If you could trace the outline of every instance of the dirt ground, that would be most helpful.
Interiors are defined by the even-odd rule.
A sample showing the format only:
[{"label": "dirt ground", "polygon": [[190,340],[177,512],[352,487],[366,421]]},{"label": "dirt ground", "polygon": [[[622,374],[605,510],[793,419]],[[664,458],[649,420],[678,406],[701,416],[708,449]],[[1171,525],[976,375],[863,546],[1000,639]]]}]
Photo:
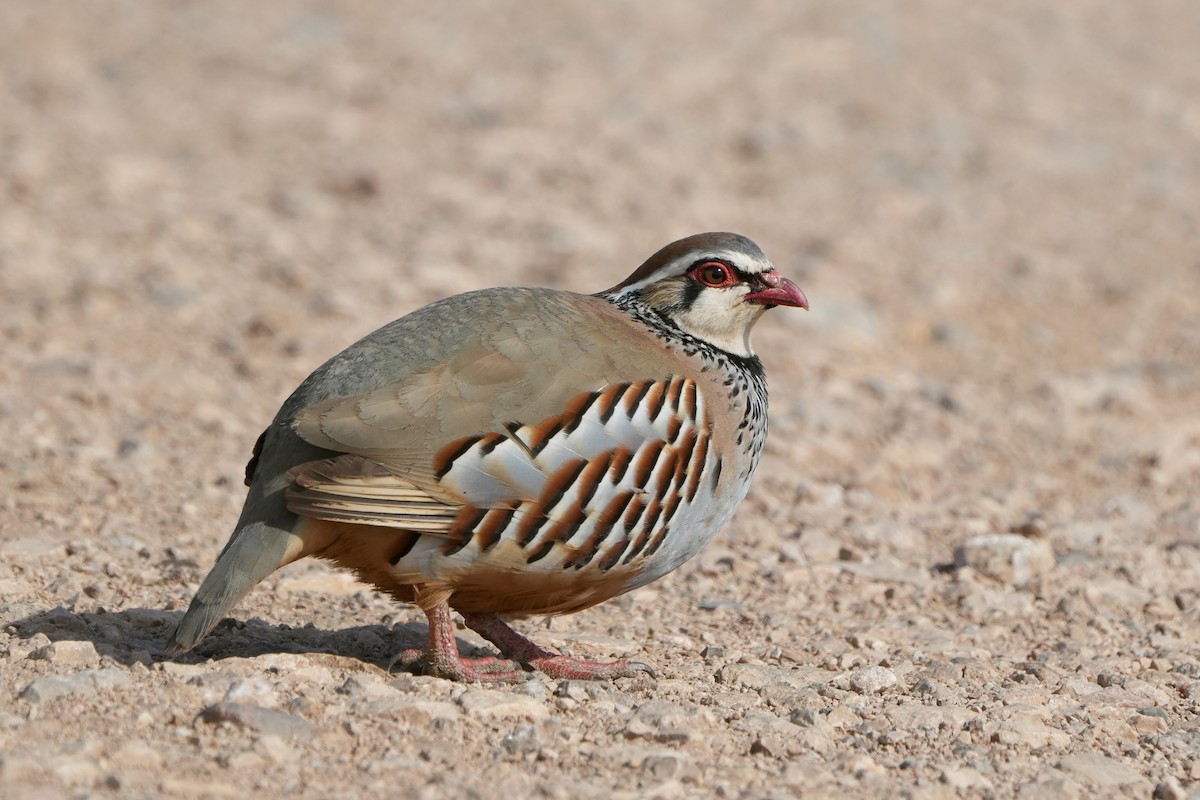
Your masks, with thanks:
[{"label": "dirt ground", "polygon": [[[0,4],[0,510],[0,797],[119,797],[662,797],[1200,797],[1200,60],[1200,15],[1188,0],[1136,3],[770,2],[150,3],[108,1]],[[597,658],[632,656],[656,665],[661,676],[587,684],[534,677],[520,686],[481,689],[386,669],[394,652],[422,641],[424,618],[313,560],[295,564],[260,585],[192,656],[165,662],[157,651],[226,538],[243,500],[242,471],[256,437],[289,391],[324,359],[380,324],[444,295],[492,285],[533,284],[590,292],[615,284],[662,243],[705,229],[749,234],[809,295],[812,313],[772,312],[755,333],[773,391],[768,456],[742,512],[707,551],[662,581],[578,615],[523,624],[541,643]],[[465,630],[461,647],[487,649]]]}]

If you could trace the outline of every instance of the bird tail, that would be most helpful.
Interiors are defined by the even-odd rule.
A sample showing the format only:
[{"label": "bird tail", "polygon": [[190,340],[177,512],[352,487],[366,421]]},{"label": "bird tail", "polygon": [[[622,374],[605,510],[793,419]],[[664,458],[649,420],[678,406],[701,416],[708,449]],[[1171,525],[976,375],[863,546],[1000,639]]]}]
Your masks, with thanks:
[{"label": "bird tail", "polygon": [[202,583],[185,614],[167,642],[164,652],[172,656],[187,652],[197,645],[246,593],[265,577],[280,567],[296,559],[304,548],[300,537],[289,531],[262,521],[256,521],[245,525],[236,532],[218,558],[216,563]]}]

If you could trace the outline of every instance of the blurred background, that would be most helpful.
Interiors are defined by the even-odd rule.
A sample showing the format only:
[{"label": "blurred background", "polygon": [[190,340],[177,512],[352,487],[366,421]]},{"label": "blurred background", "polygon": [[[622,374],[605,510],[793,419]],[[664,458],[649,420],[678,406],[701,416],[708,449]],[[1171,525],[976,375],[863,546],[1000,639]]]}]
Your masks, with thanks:
[{"label": "blurred background", "polygon": [[[760,623],[802,659],[839,665],[847,628],[905,624],[918,607],[946,626],[1001,622],[1017,659],[1058,631],[1118,637],[1130,658],[1148,658],[1148,632],[1166,624],[1180,652],[1195,652],[1200,530],[1200,13],[1187,1],[1049,3],[849,2],[359,3],[121,2],[0,3],[0,439],[1,544],[32,610],[70,601],[178,609],[227,536],[242,501],[241,470],[257,435],[292,388],[323,360],[379,325],[446,294],[510,283],[594,292],[615,284],[664,243],[704,229],[745,233],[809,294],[811,314],[772,312],[755,333],[773,390],[769,459],[729,535],[660,588],[663,605],[650,616],[675,631],[698,598],[719,590],[776,617]],[[967,537],[1016,529],[1051,543],[1059,563],[1031,595],[933,573]],[[241,613],[334,629],[363,623],[361,608],[276,604],[259,592]],[[606,624],[603,607],[567,624]],[[172,573],[141,552],[170,553]]]},{"label": "blurred background", "polygon": [[[663,243],[700,230],[732,230],[751,236],[812,296],[812,314],[773,314],[756,337],[774,384],[775,448],[788,450],[800,477],[910,492],[954,492],[962,467],[993,471],[1012,488],[1036,468],[1059,491],[1060,468],[1086,477],[1100,458],[1174,458],[1128,439],[1162,421],[1166,408],[1194,406],[1200,350],[1200,74],[1192,50],[1200,20],[1186,3],[1014,3],[983,9],[940,3],[637,3],[289,4],[6,3],[0,12],[5,67],[0,72],[0,257],[6,387],[0,395],[8,441],[18,450],[3,480],[105,485],[76,458],[162,449],[185,482],[228,474],[291,387],[325,358],[376,326],[443,295],[498,284],[538,284],[589,292],[614,284]],[[953,412],[923,434],[904,428],[912,391]],[[1116,414],[1129,430],[1119,443],[1103,433]]]}]

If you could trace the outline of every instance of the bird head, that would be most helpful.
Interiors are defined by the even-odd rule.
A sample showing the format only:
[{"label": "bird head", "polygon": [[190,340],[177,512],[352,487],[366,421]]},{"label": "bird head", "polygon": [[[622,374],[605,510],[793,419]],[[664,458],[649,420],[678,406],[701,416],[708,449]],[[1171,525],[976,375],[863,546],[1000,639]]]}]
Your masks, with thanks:
[{"label": "bird head", "polygon": [[808,308],[807,298],[794,282],[780,274],[754,242],[738,234],[717,232],[697,234],[669,244],[650,257],[623,282],[599,294],[617,303],[633,301],[693,337],[738,356],[746,357],[754,355],[749,340],[750,331],[766,310],[778,306]]}]

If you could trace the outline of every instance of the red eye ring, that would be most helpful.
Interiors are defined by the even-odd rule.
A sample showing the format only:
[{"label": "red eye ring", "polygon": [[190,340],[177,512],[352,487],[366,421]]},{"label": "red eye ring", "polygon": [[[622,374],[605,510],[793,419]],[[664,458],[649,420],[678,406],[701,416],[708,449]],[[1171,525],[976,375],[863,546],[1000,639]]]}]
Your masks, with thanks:
[{"label": "red eye ring", "polygon": [[735,271],[727,264],[717,261],[707,261],[696,265],[689,270],[689,276],[706,286],[714,288],[728,287],[736,284],[738,280]]}]

